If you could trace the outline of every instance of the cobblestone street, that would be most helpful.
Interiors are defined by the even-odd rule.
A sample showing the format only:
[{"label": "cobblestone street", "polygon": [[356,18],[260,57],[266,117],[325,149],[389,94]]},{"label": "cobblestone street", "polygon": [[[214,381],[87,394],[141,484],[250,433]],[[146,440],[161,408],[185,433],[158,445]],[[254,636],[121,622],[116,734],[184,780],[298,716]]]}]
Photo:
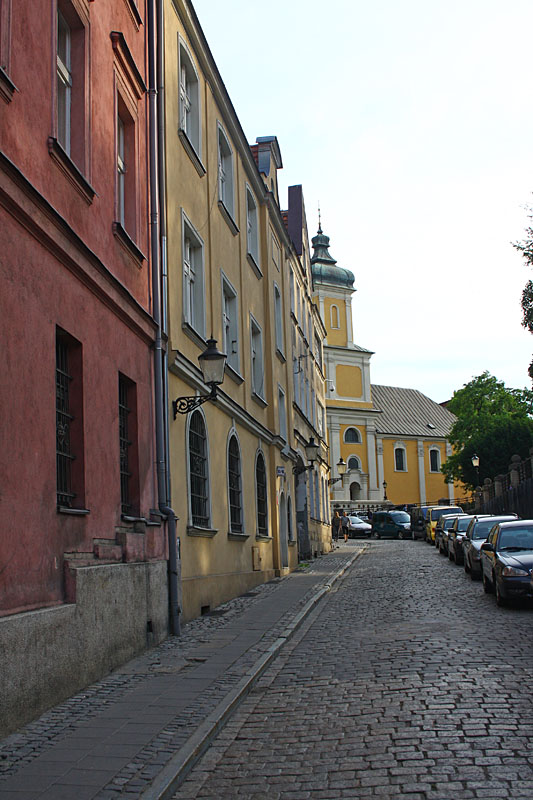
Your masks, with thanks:
[{"label": "cobblestone street", "polygon": [[530,800],[533,795],[533,741],[531,681],[533,669],[532,610],[525,607],[497,608],[493,597],[484,594],[480,583],[473,583],[462,571],[423,542],[375,541],[309,616],[176,793],[178,798],[324,798],[403,798],[407,800],[458,800],[468,798]]}]

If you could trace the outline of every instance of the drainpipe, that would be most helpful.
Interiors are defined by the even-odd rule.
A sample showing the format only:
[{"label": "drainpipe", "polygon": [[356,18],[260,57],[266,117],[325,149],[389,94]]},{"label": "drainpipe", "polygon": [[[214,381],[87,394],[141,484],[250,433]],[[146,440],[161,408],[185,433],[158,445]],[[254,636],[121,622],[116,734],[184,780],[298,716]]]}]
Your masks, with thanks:
[{"label": "drainpipe", "polygon": [[[166,322],[166,278],[162,292],[160,251],[159,246],[159,188],[160,166],[158,155],[158,103],[156,83],[157,70],[156,66],[157,40],[158,33],[162,33],[162,2],[156,7],[156,0],[149,0],[147,5],[148,59],[149,86],[148,91],[149,113],[150,204],[150,237],[152,276],[153,314],[156,325],[156,335],[154,351],[155,415],[156,439],[156,461],[159,511],[167,517],[168,549],[169,604],[170,632],[177,636],[180,632],[179,609],[178,562],[176,531],[176,514],[169,505],[169,491],[168,436],[166,432],[168,416],[168,407],[166,386],[167,362],[166,348],[163,348],[162,313]],[[164,40],[160,38],[159,43],[161,52]],[[165,152],[160,148],[159,153]]]}]

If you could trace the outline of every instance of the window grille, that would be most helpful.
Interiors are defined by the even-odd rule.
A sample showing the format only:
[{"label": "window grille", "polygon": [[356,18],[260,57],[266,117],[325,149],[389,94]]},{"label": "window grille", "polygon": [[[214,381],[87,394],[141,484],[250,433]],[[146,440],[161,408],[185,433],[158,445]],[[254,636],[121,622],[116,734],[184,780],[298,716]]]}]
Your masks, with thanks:
[{"label": "window grille", "polygon": [[209,522],[208,505],[207,453],[207,441],[204,421],[200,412],[196,411],[191,418],[189,432],[189,451],[190,487],[192,524],[202,527],[208,527]]},{"label": "window grille", "polygon": [[256,488],[257,510],[257,517],[258,535],[263,536],[268,536],[267,519],[267,492],[266,471],[264,459],[261,453],[257,456],[256,467]]},{"label": "window grille", "polygon": [[128,405],[128,388],[126,380],[123,376],[119,376],[119,442],[120,464],[121,509],[123,513],[128,514],[131,510],[130,483],[131,474],[129,460],[129,450],[132,443],[129,438],[128,429],[128,419],[130,412]]},{"label": "window grille", "polygon": [[242,518],[242,501],[241,478],[241,465],[239,447],[236,437],[232,436],[229,444],[228,455],[228,471],[229,493],[230,515],[230,528],[231,532],[242,533],[243,529]]},{"label": "window grille", "polygon": [[70,412],[70,383],[72,379],[70,374],[68,360],[69,354],[68,341],[58,333],[56,340],[56,457],[57,479],[57,505],[70,507],[76,494],[72,491],[72,484],[71,467],[74,456],[71,450],[70,430],[73,417]]}]

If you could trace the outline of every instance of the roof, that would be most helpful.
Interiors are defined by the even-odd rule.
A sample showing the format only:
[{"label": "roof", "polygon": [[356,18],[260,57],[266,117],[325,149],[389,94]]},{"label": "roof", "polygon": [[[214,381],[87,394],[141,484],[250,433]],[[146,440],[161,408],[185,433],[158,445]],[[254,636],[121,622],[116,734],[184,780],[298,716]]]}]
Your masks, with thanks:
[{"label": "roof", "polygon": [[371,388],[374,407],[382,412],[376,419],[377,434],[395,434],[401,436],[413,436],[443,438],[447,438],[456,418],[452,413],[419,391],[413,389],[376,385],[372,383]]}]

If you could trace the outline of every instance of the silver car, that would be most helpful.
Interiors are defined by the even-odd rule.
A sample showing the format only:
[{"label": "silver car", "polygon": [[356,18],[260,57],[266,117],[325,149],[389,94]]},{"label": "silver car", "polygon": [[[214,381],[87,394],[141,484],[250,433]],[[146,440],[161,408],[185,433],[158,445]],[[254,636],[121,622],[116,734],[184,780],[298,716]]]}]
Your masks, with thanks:
[{"label": "silver car", "polygon": [[471,520],[462,543],[464,558],[464,567],[465,573],[469,574],[472,580],[481,580],[481,566],[480,562],[481,546],[487,539],[489,533],[492,527],[499,522],[512,521],[518,519],[516,514],[489,516],[476,516]]}]

